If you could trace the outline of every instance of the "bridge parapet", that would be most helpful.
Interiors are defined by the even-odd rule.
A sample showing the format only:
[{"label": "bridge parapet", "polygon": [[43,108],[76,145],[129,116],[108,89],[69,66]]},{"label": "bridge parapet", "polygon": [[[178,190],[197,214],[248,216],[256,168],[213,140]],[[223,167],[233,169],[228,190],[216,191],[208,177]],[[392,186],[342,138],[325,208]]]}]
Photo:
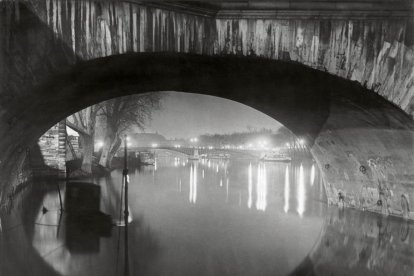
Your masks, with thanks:
[{"label": "bridge parapet", "polygon": [[[232,155],[233,154],[249,156],[252,158],[260,158],[262,155],[262,151],[247,150],[223,149],[218,149],[198,148],[198,154],[201,155],[208,154],[206,155],[228,154]],[[140,147],[132,148],[129,150],[134,151],[150,151],[165,150],[172,151],[184,154],[188,156],[190,156],[194,155],[194,152],[195,148],[189,147],[179,147],[181,148],[164,146],[159,146],[155,148],[153,147]]]},{"label": "bridge parapet", "polygon": [[292,61],[351,80],[356,81],[373,90],[411,114],[414,110],[413,100],[414,94],[414,13],[411,1],[402,0],[386,3],[382,1],[375,2],[357,1],[351,2],[313,1],[293,3],[291,1],[274,3],[273,11],[271,2],[255,1],[241,10],[235,6],[244,4],[230,2],[217,5],[210,13],[190,5],[158,4],[141,2],[81,1],[32,1],[32,9],[66,45],[70,47],[79,58],[86,60],[130,52],[154,52],[161,51],[210,55],[226,55],[258,56],[272,59]]}]

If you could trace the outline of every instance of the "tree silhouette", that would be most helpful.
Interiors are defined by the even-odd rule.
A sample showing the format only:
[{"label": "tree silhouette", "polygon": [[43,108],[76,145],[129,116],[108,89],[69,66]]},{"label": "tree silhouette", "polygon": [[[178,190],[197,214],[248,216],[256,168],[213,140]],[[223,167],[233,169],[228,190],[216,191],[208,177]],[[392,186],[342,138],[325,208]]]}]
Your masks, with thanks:
[{"label": "tree silhouette", "polygon": [[99,112],[100,108],[99,104],[90,106],[68,117],[66,121],[68,126],[78,132],[79,136],[79,142],[82,146],[82,160],[81,171],[82,173],[91,174],[92,172],[92,164],[94,148],[94,142],[96,121],[97,113]]},{"label": "tree silhouette", "polygon": [[105,102],[101,104],[101,110],[100,115],[104,117],[105,133],[104,144],[99,162],[100,165],[106,168],[110,168],[112,159],[122,144],[122,135],[126,133],[131,127],[137,127],[143,131],[147,122],[151,120],[153,111],[161,109],[161,99],[164,94],[160,93],[149,93],[116,98]]}]

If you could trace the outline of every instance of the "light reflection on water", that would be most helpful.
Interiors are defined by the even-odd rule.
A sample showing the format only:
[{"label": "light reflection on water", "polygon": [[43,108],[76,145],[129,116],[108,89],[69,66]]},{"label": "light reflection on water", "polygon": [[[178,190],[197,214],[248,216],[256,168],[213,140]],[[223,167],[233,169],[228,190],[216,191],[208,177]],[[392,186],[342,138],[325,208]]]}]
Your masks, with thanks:
[{"label": "light reflection on water", "polygon": [[[177,161],[177,167],[174,159],[157,159],[157,172],[152,166],[130,171],[130,211],[134,219],[129,227],[129,243],[130,275],[283,275],[295,270],[297,276],[312,272],[316,275],[354,275],[411,275],[414,268],[414,225],[408,222],[350,209],[341,210],[333,207],[326,211],[323,185],[319,173],[312,163],[303,161],[302,164],[262,163],[253,161],[217,160],[194,162]],[[22,209],[26,221],[22,227],[8,228],[7,217],[2,217],[3,230],[0,234],[0,275],[34,276],[57,275],[86,275],[119,276],[123,274],[123,245],[119,243],[118,228],[114,228],[110,237],[67,228],[67,215],[59,216],[59,200],[54,184],[40,194],[32,194],[30,198],[33,202]],[[114,171],[109,177],[97,179],[102,191],[101,210],[117,219],[119,214],[120,184],[123,171]],[[48,212],[42,213],[43,206],[48,208]],[[199,178],[203,170],[205,178]]]},{"label": "light reflection on water", "polygon": [[198,166],[197,162],[192,164],[191,163],[190,172],[190,181],[189,198],[189,202],[195,204],[197,200],[197,187],[198,185],[197,180],[198,170]]},{"label": "light reflection on water", "polygon": [[[157,261],[159,267],[171,267],[175,263],[187,263],[193,270],[196,263],[205,263],[203,254],[221,270],[224,266],[239,275],[251,275],[270,274],[276,271],[280,274],[288,273],[305,257],[316,241],[322,228],[324,209],[324,198],[313,198],[320,196],[319,190],[322,186],[311,188],[310,179],[311,162],[301,165],[278,163],[267,163],[244,160],[191,160],[182,168],[172,168],[169,159],[157,158],[158,167],[154,184],[148,185],[147,176],[154,170],[150,167],[134,172],[130,197],[134,198],[132,209],[136,218],[139,213],[157,234],[165,250],[164,257]],[[182,190],[187,196],[184,202],[169,185],[171,179],[182,180]],[[233,266],[239,262],[248,262],[253,265],[243,273]],[[200,254],[188,254],[188,250],[198,250]],[[223,260],[232,251],[233,259]],[[182,248],[179,252],[172,253],[173,248]],[[181,271],[178,275],[188,275],[188,272]],[[224,263],[218,265],[217,260]],[[318,179],[317,172],[314,179]],[[194,207],[189,207],[187,202]]]},{"label": "light reflection on water", "polygon": [[266,164],[264,163],[260,163],[257,167],[257,179],[256,192],[257,190],[256,209],[258,210],[265,211],[267,206],[267,181],[266,168]]},{"label": "light reflection on water", "polygon": [[[143,229],[145,229],[145,239],[153,240],[151,247],[154,252],[151,260],[146,260],[145,265],[131,261],[131,275],[223,275],[229,271],[233,275],[253,275],[286,274],[293,270],[306,256],[317,241],[323,225],[325,208],[323,194],[318,190],[324,187],[317,185],[311,186],[309,177],[305,177],[305,171],[311,171],[311,162],[301,165],[281,163],[267,163],[244,160],[210,160],[190,161],[174,158],[156,158],[157,167],[149,166],[137,170],[130,169],[129,201],[131,214],[135,219],[130,225],[130,260],[148,259],[146,252],[140,252],[139,245],[134,245],[141,237]],[[33,245],[46,262],[62,275],[88,275],[79,273],[81,268],[93,259],[95,268],[98,263],[110,267],[103,275],[114,275],[117,234],[105,239],[99,238],[98,251],[77,255],[75,251],[68,254],[61,236],[57,238],[56,229],[45,228],[46,235],[35,228],[33,239]],[[112,171],[111,177],[98,179],[103,192],[101,207],[103,211],[117,218],[120,193],[119,182],[122,177],[122,171]],[[54,253],[53,248],[61,247]],[[317,172],[314,179],[319,179]],[[57,218],[51,218],[51,223]]]},{"label": "light reflection on water", "polygon": [[285,172],[285,178],[284,195],[284,211],[286,214],[289,210],[289,204],[290,186],[289,171],[289,167],[287,164]]},{"label": "light reflection on water", "polygon": [[247,204],[249,209],[251,208],[252,204],[252,165],[250,162],[248,169],[248,200]]},{"label": "light reflection on water", "polygon": [[311,186],[313,186],[315,179],[315,166],[316,165],[312,164],[311,171],[311,178],[310,182]]},{"label": "light reflection on water", "polygon": [[297,211],[300,216],[302,216],[305,210],[306,192],[305,188],[306,189],[304,181],[305,181],[304,177],[304,173],[303,166],[304,165],[300,164],[299,171],[298,185],[297,192]]}]

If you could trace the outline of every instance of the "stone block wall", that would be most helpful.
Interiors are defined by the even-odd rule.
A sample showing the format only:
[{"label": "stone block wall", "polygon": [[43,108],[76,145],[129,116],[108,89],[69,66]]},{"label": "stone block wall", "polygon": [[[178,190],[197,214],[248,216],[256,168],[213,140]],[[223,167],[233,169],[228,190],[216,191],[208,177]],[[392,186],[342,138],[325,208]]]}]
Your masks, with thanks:
[{"label": "stone block wall", "polygon": [[45,133],[40,137],[38,141],[38,145],[40,149],[41,156],[43,160],[42,165],[35,161],[32,165],[34,171],[35,177],[48,177],[50,176],[65,177],[66,173],[66,125],[65,121],[62,121],[52,127]]},{"label": "stone block wall", "polygon": [[166,8],[156,8],[150,5],[121,1],[117,2],[73,1],[52,0],[54,1],[36,1],[29,5],[33,11],[53,32],[55,36],[63,41],[82,61],[129,52],[179,52],[209,55],[223,55],[258,56],[271,59],[292,61],[354,81],[358,82],[399,106],[410,114],[414,114],[414,41],[413,36],[414,20],[410,17],[393,15],[366,20],[362,17],[346,17],[332,15],[327,18],[322,15],[308,18],[286,17],[279,15],[245,18],[236,15],[216,16],[196,15]]}]

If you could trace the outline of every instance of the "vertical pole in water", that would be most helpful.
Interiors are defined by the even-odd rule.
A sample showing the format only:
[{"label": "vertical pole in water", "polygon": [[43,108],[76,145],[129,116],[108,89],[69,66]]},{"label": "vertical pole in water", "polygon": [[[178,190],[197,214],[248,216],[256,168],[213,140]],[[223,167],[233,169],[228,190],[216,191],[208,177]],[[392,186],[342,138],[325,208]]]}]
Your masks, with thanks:
[{"label": "vertical pole in water", "polygon": [[129,215],[128,206],[128,162],[127,141],[127,137],[125,134],[124,147],[124,167],[123,171],[124,183],[124,204],[125,202],[124,209],[124,213],[125,233],[124,241],[125,239],[125,244],[124,246],[125,252],[124,256],[125,260],[125,271],[124,275],[127,276],[129,275],[128,244],[128,219]]},{"label": "vertical pole in water", "polygon": [[60,212],[62,213],[64,211],[63,206],[62,200],[61,193],[59,185],[59,183],[56,184],[57,186],[58,193],[60,205]]}]

